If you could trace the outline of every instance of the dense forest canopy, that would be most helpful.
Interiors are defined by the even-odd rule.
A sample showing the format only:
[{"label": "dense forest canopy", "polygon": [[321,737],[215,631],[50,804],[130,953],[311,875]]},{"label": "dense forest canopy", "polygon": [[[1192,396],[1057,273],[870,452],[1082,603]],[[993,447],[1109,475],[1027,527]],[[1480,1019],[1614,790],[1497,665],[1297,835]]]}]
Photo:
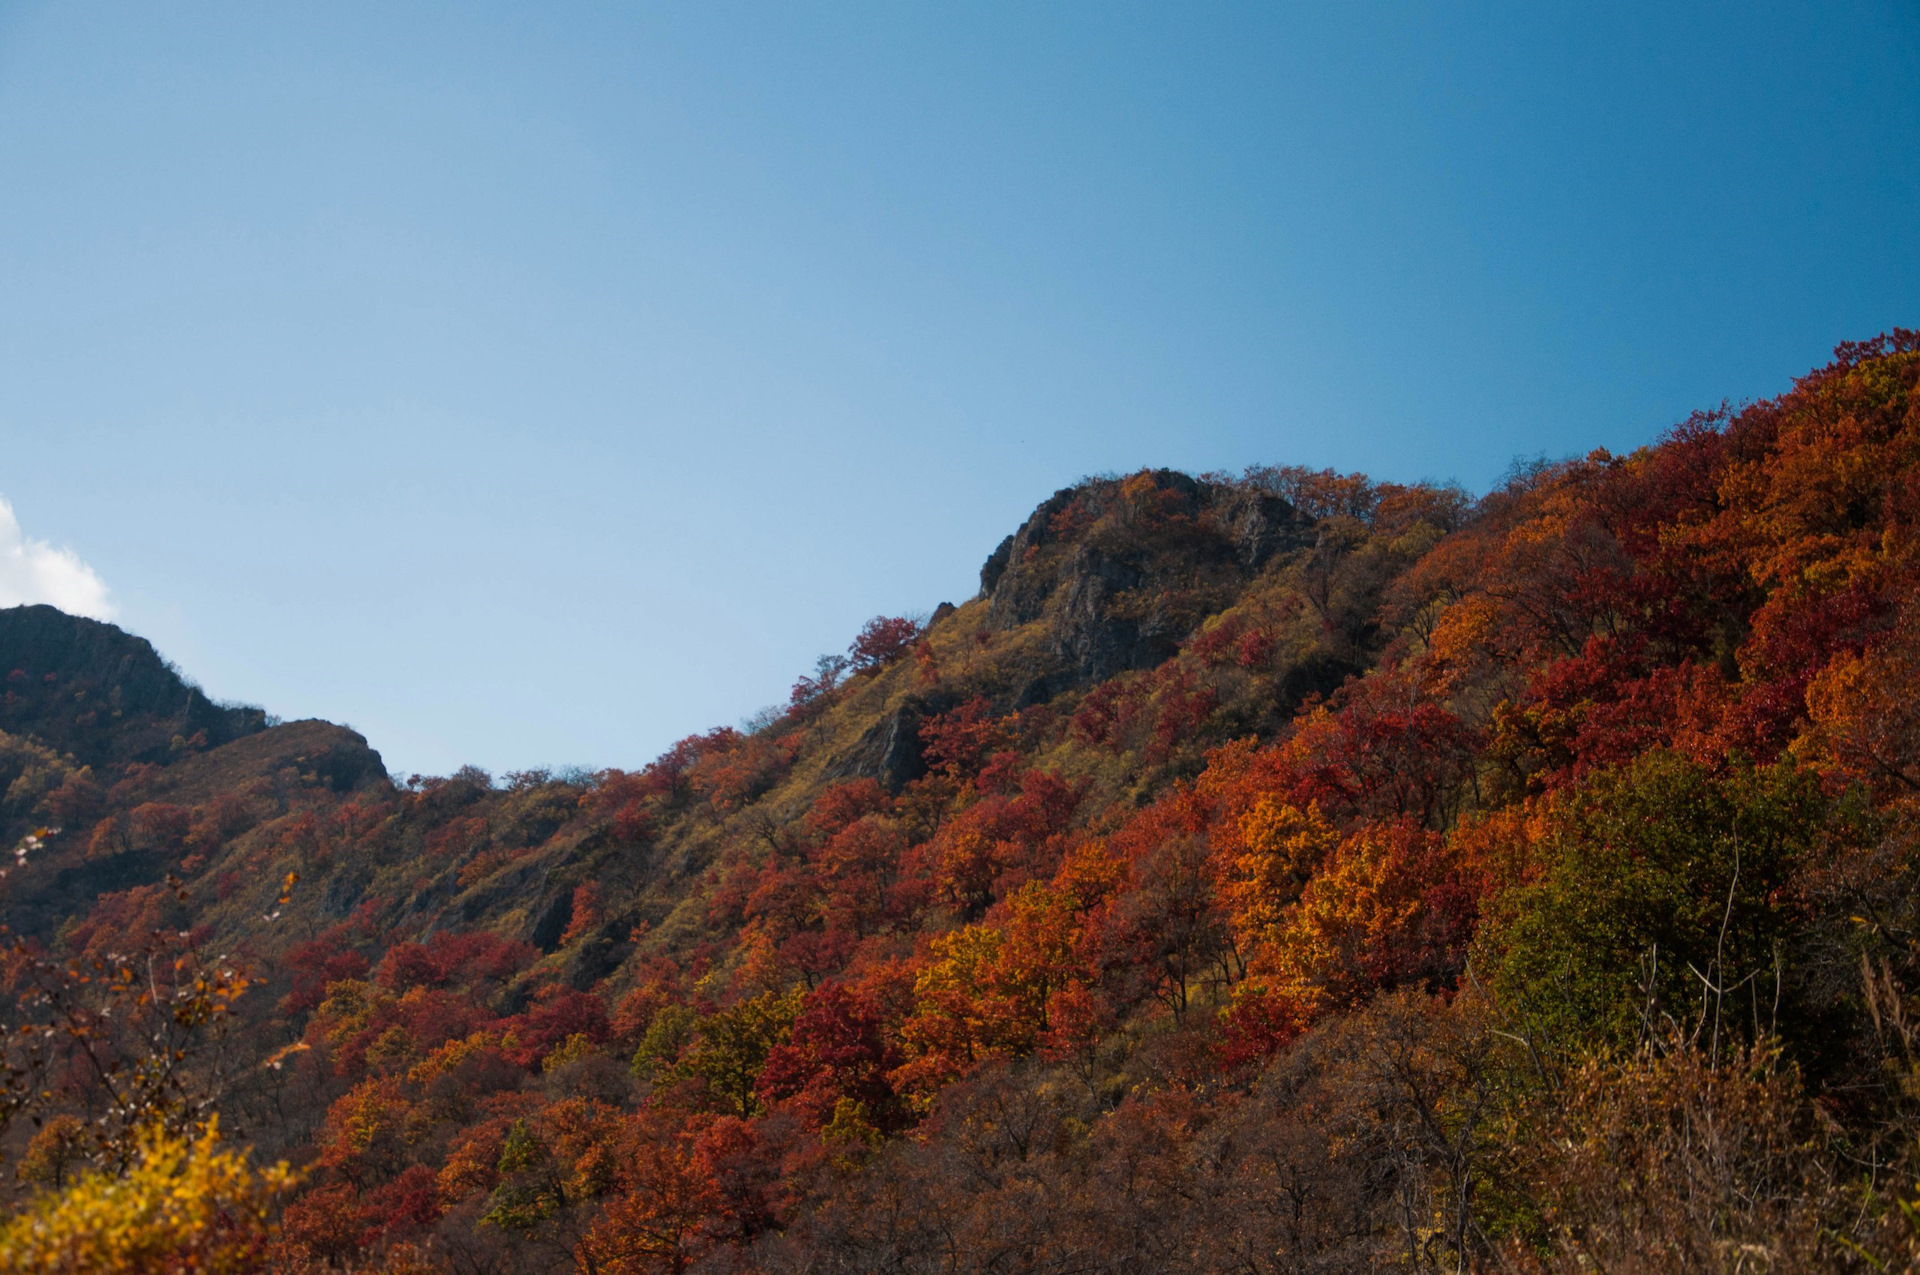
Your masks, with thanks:
[{"label": "dense forest canopy", "polygon": [[878,617],[749,724],[686,738],[640,771],[391,779],[365,740],[345,728],[214,705],[129,634],[38,607],[0,612],[0,817],[12,856],[3,878],[5,1258],[26,1270],[1155,1272],[1913,1270],[1920,1258],[1920,334],[1849,344],[1779,399],[1695,415],[1643,450],[1522,466],[1489,495],[1282,467],[1196,477],[1156,470],[1084,482],[1048,498],[985,562],[978,596],[922,617]]}]

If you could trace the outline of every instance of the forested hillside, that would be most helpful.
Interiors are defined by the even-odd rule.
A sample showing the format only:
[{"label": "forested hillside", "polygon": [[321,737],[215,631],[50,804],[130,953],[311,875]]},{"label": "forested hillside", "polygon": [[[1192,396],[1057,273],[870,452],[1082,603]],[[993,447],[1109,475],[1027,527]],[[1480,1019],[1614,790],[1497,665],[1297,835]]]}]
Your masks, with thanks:
[{"label": "forested hillside", "polygon": [[1642,451],[1522,466],[1489,495],[1290,468],[1094,479],[1054,494],[985,561],[978,596],[915,618],[878,618],[752,722],[684,739],[642,770],[394,778],[352,730],[214,705],[129,634],[39,607],[0,612],[0,829],[14,850],[0,883],[6,1015],[3,1256],[17,1269],[697,1272],[1871,1271],[1920,1269],[1920,333],[1840,348],[1781,399],[1694,416]]}]

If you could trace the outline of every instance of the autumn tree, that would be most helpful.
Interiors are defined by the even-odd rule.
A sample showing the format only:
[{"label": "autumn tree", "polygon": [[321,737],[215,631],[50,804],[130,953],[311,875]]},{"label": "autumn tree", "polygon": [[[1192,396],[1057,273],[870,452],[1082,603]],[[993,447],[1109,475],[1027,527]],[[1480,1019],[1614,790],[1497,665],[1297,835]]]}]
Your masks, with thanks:
[{"label": "autumn tree", "polygon": [[0,1265],[21,1272],[97,1272],[101,1275],[146,1275],[150,1272],[241,1272],[260,1270],[268,1249],[272,1206],[296,1181],[285,1163],[256,1171],[242,1155],[222,1147],[216,1118],[198,1135],[169,1132],[159,1125],[146,1125],[137,1133],[125,1171],[95,1170],[83,1174],[64,1190],[43,1197],[0,1227]]},{"label": "autumn tree", "polygon": [[911,652],[922,635],[922,626],[916,619],[880,616],[867,621],[849,648],[849,669],[857,675],[885,667]]}]

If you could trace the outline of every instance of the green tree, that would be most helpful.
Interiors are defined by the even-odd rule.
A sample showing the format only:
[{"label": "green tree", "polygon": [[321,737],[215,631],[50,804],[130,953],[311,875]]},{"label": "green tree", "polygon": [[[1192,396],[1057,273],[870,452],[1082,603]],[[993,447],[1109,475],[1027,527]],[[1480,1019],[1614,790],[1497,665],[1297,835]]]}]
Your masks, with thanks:
[{"label": "green tree", "polygon": [[1669,752],[1654,752],[1627,766],[1603,772],[1547,810],[1532,878],[1496,901],[1479,945],[1479,963],[1491,969],[1496,992],[1549,1040],[1563,1046],[1619,1046],[1678,1029],[1713,1049],[1733,1034],[1787,1033],[1794,1010],[1787,955],[1809,918],[1791,886],[1829,833],[1845,833],[1848,819],[1823,793],[1815,777],[1784,763],[1765,769],[1736,762],[1720,774]]},{"label": "green tree", "polygon": [[682,1056],[677,1072],[682,1075],[703,1077],[712,1096],[721,1105],[741,1117],[755,1116],[762,1110],[756,1091],[758,1078],[772,1049],[787,1040],[798,1011],[798,995],[768,992],[702,1019],[694,1041]]}]

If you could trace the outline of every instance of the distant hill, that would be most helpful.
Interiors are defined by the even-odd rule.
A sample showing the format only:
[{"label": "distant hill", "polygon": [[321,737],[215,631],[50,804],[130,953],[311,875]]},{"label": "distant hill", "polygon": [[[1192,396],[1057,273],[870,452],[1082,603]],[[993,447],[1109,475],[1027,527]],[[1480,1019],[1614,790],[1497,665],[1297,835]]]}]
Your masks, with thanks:
[{"label": "distant hill", "polygon": [[0,609],[0,732],[34,739],[92,766],[164,761],[176,745],[209,748],[266,728],[263,709],[217,705],[161,658],[149,642],[108,623],[68,615],[46,604]]},{"label": "distant hill", "polygon": [[179,851],[193,830],[186,822],[172,829],[173,812],[232,803],[265,785],[281,790],[347,793],[390,784],[380,757],[351,729],[316,721],[271,725],[263,709],[217,705],[161,658],[150,643],[111,624],[66,614],[47,605],[0,609],[0,669],[7,669],[0,705],[0,834],[17,838],[37,824],[56,825],[69,834],[55,842],[56,854],[19,867],[0,907],[0,921],[17,932],[42,936],[91,907],[101,894],[153,886],[181,867]]}]

